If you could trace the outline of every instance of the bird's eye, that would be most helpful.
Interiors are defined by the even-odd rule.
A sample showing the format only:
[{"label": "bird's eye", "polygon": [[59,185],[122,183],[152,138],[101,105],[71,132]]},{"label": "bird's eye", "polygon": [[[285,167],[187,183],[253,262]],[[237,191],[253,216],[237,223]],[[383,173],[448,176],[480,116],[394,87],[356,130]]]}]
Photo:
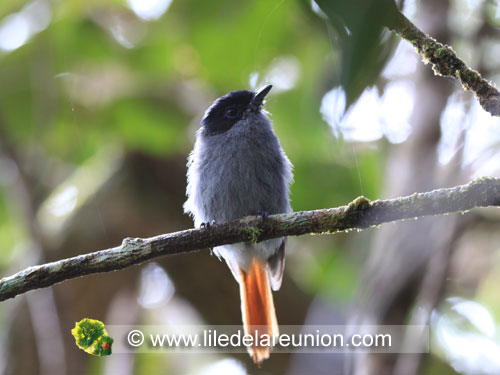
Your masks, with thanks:
[{"label": "bird's eye", "polygon": [[233,107],[231,107],[226,111],[224,116],[229,119],[233,119],[237,117],[239,112],[237,108]]}]

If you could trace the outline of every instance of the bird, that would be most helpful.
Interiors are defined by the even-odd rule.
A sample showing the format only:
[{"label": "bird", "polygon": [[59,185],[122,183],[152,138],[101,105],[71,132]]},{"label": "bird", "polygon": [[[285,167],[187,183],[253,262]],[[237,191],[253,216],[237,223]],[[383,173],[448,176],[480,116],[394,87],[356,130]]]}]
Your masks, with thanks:
[{"label": "bird", "polygon": [[[194,147],[188,158],[187,185],[184,211],[192,216],[196,227],[222,223],[250,215],[260,215],[264,221],[269,214],[292,213],[290,201],[290,186],[293,181],[292,165],[281,146],[273,128],[268,112],[263,108],[266,97],[273,85],[267,85],[256,92],[248,90],[233,91],[215,100],[205,112],[196,135]],[[214,255],[224,259],[239,285],[243,326],[245,334],[273,340],[279,335],[279,331],[271,289],[276,292],[281,286],[285,262],[286,236],[255,243],[240,243],[221,246],[213,248]],[[270,354],[270,346],[256,340],[247,349],[254,362],[259,366]]]}]

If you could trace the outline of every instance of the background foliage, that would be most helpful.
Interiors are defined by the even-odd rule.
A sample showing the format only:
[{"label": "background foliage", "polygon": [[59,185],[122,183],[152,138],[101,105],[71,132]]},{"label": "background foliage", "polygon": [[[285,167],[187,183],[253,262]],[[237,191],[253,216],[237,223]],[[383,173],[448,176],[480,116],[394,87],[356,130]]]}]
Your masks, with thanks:
[{"label": "background foliage", "polygon": [[[315,4],[305,1],[133,1],[36,1],[3,0],[0,7],[0,274],[4,276],[27,266],[113,246],[128,236],[151,236],[191,227],[191,220],[181,212],[185,188],[185,163],[203,112],[214,99],[226,92],[271,83],[275,85],[266,105],[282,145],[295,167],[291,199],[295,211],[342,205],[362,194],[373,200],[462,183],[477,175],[499,175],[499,121],[485,114],[457,84],[433,76],[409,47],[383,33],[381,45],[395,52],[381,61],[355,62],[372,75],[357,77],[355,94],[345,84],[354,73],[342,71],[341,36]],[[283,324],[339,324],[361,322],[405,324],[417,320],[416,311],[422,311],[436,333],[432,354],[415,359],[424,373],[498,373],[500,305],[497,290],[500,267],[498,255],[498,211],[480,210],[466,217],[431,219],[356,233],[290,239],[284,287],[274,296],[279,321]],[[6,373],[88,374],[93,373],[256,373],[246,354],[229,356],[201,355],[195,356],[113,355],[107,358],[90,358],[75,346],[69,330],[84,316],[110,324],[240,324],[238,288],[226,266],[204,251],[165,259],[118,272],[86,277],[0,303],[0,370]],[[499,4],[492,0],[405,1],[405,12],[421,29],[452,45],[470,65],[500,83]],[[329,373],[364,360],[332,356],[275,355],[263,365],[262,373]],[[409,368],[400,358],[390,357],[371,364],[376,370]],[[442,340],[452,334],[468,338],[477,351]],[[345,97],[362,96],[344,112]],[[360,11],[359,19],[370,23],[370,15]],[[385,65],[383,72],[368,69]]]}]

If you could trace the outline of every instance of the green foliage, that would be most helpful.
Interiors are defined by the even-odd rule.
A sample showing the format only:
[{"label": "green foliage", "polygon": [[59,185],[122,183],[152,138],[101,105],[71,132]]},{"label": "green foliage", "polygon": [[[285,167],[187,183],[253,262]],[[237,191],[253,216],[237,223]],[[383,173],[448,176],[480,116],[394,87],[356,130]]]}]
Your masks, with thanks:
[{"label": "green foliage", "polygon": [[[237,2],[228,0],[204,1],[195,0],[173,1],[166,13],[156,21],[140,20],[123,1],[72,0],[51,3],[51,21],[47,28],[34,35],[24,45],[10,52],[0,52],[0,124],[8,140],[29,165],[40,227],[47,239],[54,240],[55,234],[47,229],[57,227],[57,233],[64,233],[73,219],[77,223],[80,207],[90,207],[92,220],[102,216],[92,199],[132,155],[141,154],[147,158],[168,159],[171,164],[181,168],[191,148],[199,120],[210,101],[228,91],[249,88],[251,73],[258,73],[257,86],[267,83],[272,65],[281,59],[293,60],[298,70],[296,79],[289,88],[281,90],[275,85],[266,105],[281,143],[294,166],[295,182],[291,189],[293,210],[307,210],[345,204],[361,194],[375,200],[379,189],[384,157],[379,149],[357,148],[335,138],[319,110],[324,93],[333,87],[333,61],[340,61],[339,52],[330,40],[323,20],[312,13],[309,3],[300,1],[262,0]],[[318,249],[310,249],[311,259],[302,265],[304,287],[311,293],[322,293],[334,299],[344,299],[352,293],[357,275],[357,265],[340,250],[345,245],[334,236]],[[25,256],[29,237],[22,218],[13,207],[10,193],[0,188],[0,267],[5,268]],[[72,331],[78,346],[88,353],[98,356],[110,354],[112,341],[101,322],[84,318]],[[55,216],[49,203],[59,201],[68,187],[76,188],[74,212],[65,216]],[[165,175],[165,185],[179,196],[165,195],[174,202],[180,218],[181,208],[177,202],[186,181],[172,181],[169,170],[156,171],[152,167],[143,173],[156,179],[159,174]],[[135,366],[145,373],[157,373],[165,358],[138,356]],[[3,0],[0,5],[0,18],[22,9],[26,2],[15,0]],[[122,27],[131,41],[131,48],[124,46],[112,33]],[[157,214],[144,208],[144,227],[158,228],[145,220],[155,220]],[[102,212],[104,218],[125,215],[114,205],[109,212]],[[113,228],[112,233],[128,233],[129,227]],[[126,188],[118,184],[119,190],[111,195],[124,196]],[[95,359],[91,369],[98,369],[103,362]],[[108,234],[105,230],[94,235],[105,238]],[[70,245],[73,250],[82,250],[83,245]],[[148,196],[153,191],[137,191]],[[70,255],[60,253],[52,257]]]},{"label": "green foliage", "polygon": [[[332,88],[332,61],[338,61],[338,52],[328,38],[323,21],[311,12],[307,4],[299,2],[267,1],[233,2],[228,0],[204,1],[175,1],[160,19],[150,22],[139,20],[122,1],[95,0],[88,2],[78,0],[51,4],[52,18],[49,25],[16,50],[0,55],[0,115],[9,141],[23,153],[36,149],[35,186],[41,197],[50,198],[67,177],[81,170],[83,185],[76,185],[79,196],[87,192],[86,182],[99,181],[99,185],[106,183],[96,169],[88,168],[89,162],[109,148],[123,150],[124,155],[137,151],[157,157],[185,159],[191,148],[196,124],[209,102],[225,92],[248,87],[251,73],[258,73],[258,85],[265,83],[271,67],[282,57],[295,61],[298,67],[297,79],[289,89],[281,91],[275,87],[267,102],[280,142],[294,165],[295,183],[292,187],[292,206],[296,211],[342,205],[360,195],[377,198],[383,159],[378,149],[356,149],[333,137],[331,130],[322,118],[319,109],[323,93]],[[26,240],[22,223],[3,202],[9,197],[0,190],[0,248],[2,263],[6,266],[23,254],[18,244]],[[133,48],[124,47],[113,35],[113,22],[118,19],[133,38]],[[0,15],[20,11],[25,4],[19,1],[9,0],[0,4]],[[334,275],[341,275],[346,265],[341,260],[327,263]],[[352,278],[330,284],[334,289],[348,288]],[[46,208],[42,200],[39,205],[45,214]]]},{"label": "green foliage", "polygon": [[108,336],[103,323],[97,320],[85,318],[75,324],[75,328],[72,329],[71,332],[75,339],[76,344],[79,348],[92,355],[99,356],[111,355],[111,348],[114,340]]},{"label": "green foliage", "polygon": [[342,47],[342,54],[340,74],[340,82],[346,93],[347,99],[347,105],[351,105],[361,94],[367,86],[373,86],[389,58],[396,43],[396,39],[383,27],[392,25],[396,18],[397,9],[395,0],[338,0],[334,1],[316,0],[318,5],[327,16],[329,24],[335,29],[335,39]]},{"label": "green foliage", "polygon": [[[339,248],[331,248],[331,246],[323,247],[315,250],[315,256],[305,258],[300,267],[300,273],[297,278],[300,282],[303,288],[314,294],[320,294],[337,305],[340,301],[348,301],[352,296],[356,287],[359,274],[356,263],[345,253]],[[316,246],[319,242],[315,242]]]},{"label": "green foliage", "polygon": [[130,147],[140,149],[146,149],[153,153],[163,154],[168,155],[179,151],[179,146],[183,144],[179,142],[182,134],[184,118],[178,112],[177,108],[173,107],[163,107],[162,103],[158,103],[148,100],[134,100],[126,99],[116,103],[111,110],[109,123],[121,134],[125,143]]}]

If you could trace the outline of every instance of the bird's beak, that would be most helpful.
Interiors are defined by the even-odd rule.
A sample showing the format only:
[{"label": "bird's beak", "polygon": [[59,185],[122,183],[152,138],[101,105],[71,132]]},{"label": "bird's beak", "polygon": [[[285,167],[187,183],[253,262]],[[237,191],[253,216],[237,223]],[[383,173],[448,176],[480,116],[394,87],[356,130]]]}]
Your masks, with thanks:
[{"label": "bird's beak", "polygon": [[262,107],[264,99],[271,89],[273,85],[267,85],[261,89],[256,93],[254,97],[251,101],[249,106],[251,109],[258,110]]}]

